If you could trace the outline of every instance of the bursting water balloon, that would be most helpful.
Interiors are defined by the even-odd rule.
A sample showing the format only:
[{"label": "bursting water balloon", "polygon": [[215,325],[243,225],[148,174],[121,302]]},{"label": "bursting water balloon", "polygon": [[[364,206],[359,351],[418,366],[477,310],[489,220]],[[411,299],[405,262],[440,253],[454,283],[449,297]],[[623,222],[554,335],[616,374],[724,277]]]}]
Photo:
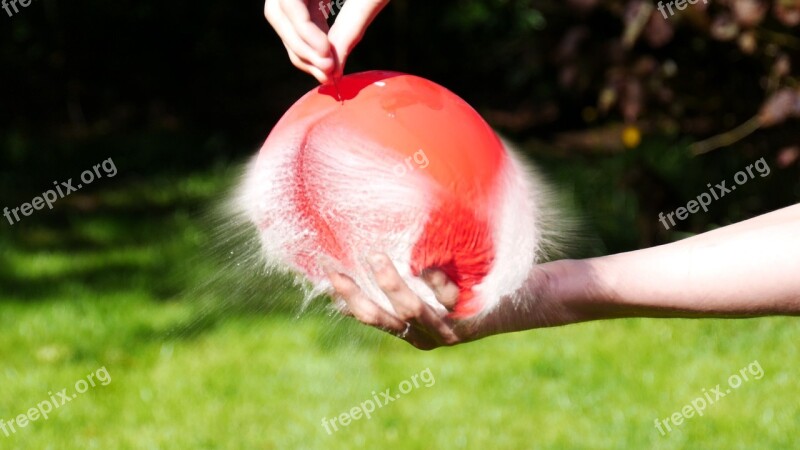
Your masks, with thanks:
[{"label": "bursting water balloon", "polygon": [[426,269],[440,269],[458,285],[460,296],[450,313],[455,317],[471,317],[490,311],[502,297],[520,292],[532,267],[543,257],[543,193],[537,178],[501,140],[473,108],[446,88],[420,77],[395,72],[373,71],[344,76],[337,85],[318,86],[297,101],[278,122],[248,169],[237,202],[258,231],[264,259],[269,266],[301,274],[320,293],[331,289],[320,264],[330,260],[343,272],[351,276],[368,295],[390,312],[391,304],[372,279],[364,258],[377,251],[388,253],[406,282],[430,305],[445,311],[418,276]]}]

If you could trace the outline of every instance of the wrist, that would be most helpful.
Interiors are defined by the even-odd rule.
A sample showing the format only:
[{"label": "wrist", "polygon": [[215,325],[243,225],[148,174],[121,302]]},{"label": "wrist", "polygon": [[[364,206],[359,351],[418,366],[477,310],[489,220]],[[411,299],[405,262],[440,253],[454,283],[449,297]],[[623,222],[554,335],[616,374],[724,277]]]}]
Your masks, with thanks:
[{"label": "wrist", "polygon": [[571,323],[613,318],[627,316],[619,306],[615,288],[615,276],[603,257],[578,260],[562,260],[544,264],[540,266],[548,275],[547,287],[543,294],[543,301],[548,303],[547,308],[557,304],[564,323]]}]

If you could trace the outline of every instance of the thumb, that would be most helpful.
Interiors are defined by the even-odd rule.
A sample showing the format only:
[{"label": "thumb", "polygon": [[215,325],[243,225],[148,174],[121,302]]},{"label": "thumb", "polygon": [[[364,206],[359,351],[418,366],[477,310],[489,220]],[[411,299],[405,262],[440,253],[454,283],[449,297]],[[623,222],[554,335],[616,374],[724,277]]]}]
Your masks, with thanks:
[{"label": "thumb", "polygon": [[333,25],[328,36],[330,42],[338,58],[338,67],[339,71],[343,71],[344,65],[349,55],[364,35],[366,29],[371,23],[380,11],[388,4],[389,0],[346,0]]},{"label": "thumb", "polygon": [[457,285],[451,280],[447,276],[444,272],[437,270],[426,270],[420,275],[423,280],[434,293],[438,301],[443,305],[450,310],[454,307],[458,299],[460,291]]}]

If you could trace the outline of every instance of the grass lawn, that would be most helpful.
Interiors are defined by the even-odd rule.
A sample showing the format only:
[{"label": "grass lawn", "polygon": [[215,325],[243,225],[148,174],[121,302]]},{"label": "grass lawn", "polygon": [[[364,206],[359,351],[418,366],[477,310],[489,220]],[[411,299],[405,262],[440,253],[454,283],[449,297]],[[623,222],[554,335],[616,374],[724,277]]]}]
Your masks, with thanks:
[{"label": "grass lawn", "polygon": [[[7,437],[0,429],[0,449],[345,449],[364,448],[445,449],[598,448],[792,448],[800,415],[798,378],[800,329],[795,319],[774,318],[751,320],[616,320],[499,336],[459,347],[420,352],[399,341],[316,310],[299,316],[289,308],[270,306],[297,302],[301,295],[283,280],[255,281],[217,276],[208,248],[214,237],[202,212],[232,176],[225,168],[181,177],[133,180],[74,195],[54,212],[41,212],[14,226],[0,225],[0,419],[8,422],[65,388],[74,393],[77,382],[104,366],[112,381],[94,387]],[[662,437],[654,425],[719,385],[725,392],[729,378],[756,360],[764,376],[750,379]],[[328,435],[322,424],[387,390],[397,396],[401,383],[428,369],[435,381],[419,385],[392,402]]]}]

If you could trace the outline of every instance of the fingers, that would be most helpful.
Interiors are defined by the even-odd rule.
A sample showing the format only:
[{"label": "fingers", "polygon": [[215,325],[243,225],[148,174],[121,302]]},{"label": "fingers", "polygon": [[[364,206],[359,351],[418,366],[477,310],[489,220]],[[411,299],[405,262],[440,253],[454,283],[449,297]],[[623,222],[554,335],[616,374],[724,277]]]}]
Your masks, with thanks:
[{"label": "fingers", "polygon": [[346,304],[350,314],[363,323],[370,325],[388,332],[410,343],[420,349],[428,350],[439,346],[427,336],[415,329],[408,323],[394,316],[380,307],[365,296],[361,290],[352,279],[328,267],[324,266],[325,271],[336,291]]},{"label": "fingers", "polygon": [[[327,17],[328,19],[327,13],[323,12],[323,8],[316,8],[309,6],[308,11],[310,15],[311,22],[320,30],[322,31],[325,36],[325,41],[320,43],[320,44],[324,45],[327,50],[332,53],[332,49],[328,40],[329,24],[328,26]],[[309,5],[313,4],[313,0],[309,0]]]},{"label": "fingers", "polygon": [[267,19],[276,31],[287,49],[290,59],[295,66],[315,77],[321,83],[325,83],[336,77],[340,77],[346,60],[354,47],[361,39],[366,29],[376,16],[390,0],[347,0],[342,7],[333,26],[329,29],[327,23],[328,14],[325,1],[316,6],[314,0],[266,0],[264,12]]},{"label": "fingers", "polygon": [[285,16],[292,25],[299,38],[321,57],[326,58],[331,58],[331,51],[327,36],[328,28],[327,23],[322,16],[319,9],[314,9],[301,0],[283,0],[278,3]]},{"label": "fingers", "polygon": [[336,66],[332,49],[327,37],[328,27],[320,11],[311,9],[305,1],[299,0],[266,0],[264,15],[276,31],[286,47],[291,61],[298,68],[311,74],[321,83],[327,82],[333,73]]},{"label": "fingers", "polygon": [[331,45],[332,45],[339,63],[339,71],[343,68],[347,58],[355,46],[362,38],[366,29],[371,23],[380,11],[388,4],[389,0],[347,0],[338,15],[335,22],[331,28],[328,38]]},{"label": "fingers", "polygon": [[433,308],[423,302],[421,298],[414,293],[403,280],[387,256],[383,254],[370,256],[369,262],[372,268],[377,282],[390,301],[399,318],[412,324],[412,326],[424,332],[436,341],[448,345],[452,345],[460,341],[454,332],[450,323],[446,322]]},{"label": "fingers", "polygon": [[378,285],[389,298],[396,313],[402,320],[410,320],[422,314],[423,313],[424,305],[414,292],[410,289],[401,277],[389,259],[384,255],[378,255],[370,256],[368,261],[373,270]]},{"label": "fingers", "polygon": [[460,293],[459,287],[442,272],[438,270],[426,270],[420,275],[423,280],[434,293],[438,301],[450,311],[454,308]]},{"label": "fingers", "polygon": [[324,72],[312,64],[303,60],[294,53],[289,47],[285,45],[285,47],[289,56],[290,60],[294,66],[305,72],[310,74],[320,82],[320,84],[324,84],[329,81],[330,77]]},{"label": "fingers", "polygon": [[[351,278],[336,271],[330,264],[322,263],[322,268],[331,281],[333,288],[346,304],[350,314],[363,323],[385,330],[409,342],[420,349],[431,349],[443,345],[453,345],[462,341],[456,333],[452,321],[439,315],[435,309],[428,305],[408,287],[388,257],[381,253],[369,258],[376,282],[386,295],[393,307],[394,314],[388,312],[369,299]],[[454,284],[444,276],[429,273],[427,282],[433,286],[446,301],[457,296],[457,287],[453,293]]]},{"label": "fingers", "polygon": [[364,323],[373,326],[382,328],[399,333],[404,331],[406,327],[406,323],[398,318],[391,315],[369,299],[364,294],[351,278],[331,270],[327,274],[336,292],[340,295],[347,305],[350,312],[355,318]]}]

